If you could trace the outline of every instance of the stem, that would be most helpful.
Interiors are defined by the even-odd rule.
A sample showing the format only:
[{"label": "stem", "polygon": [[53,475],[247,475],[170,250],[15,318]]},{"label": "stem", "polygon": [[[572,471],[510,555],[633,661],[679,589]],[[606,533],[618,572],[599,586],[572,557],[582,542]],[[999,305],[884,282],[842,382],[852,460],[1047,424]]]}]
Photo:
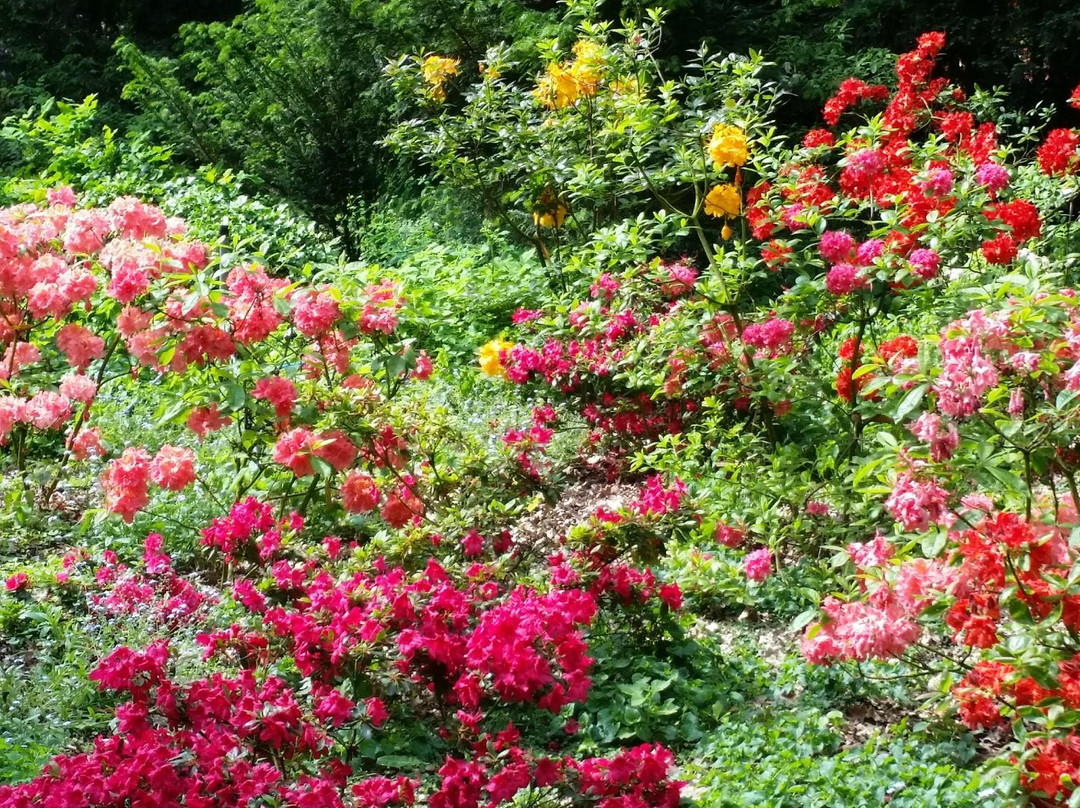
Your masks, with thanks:
[{"label": "stem", "polygon": [[1080,507],[1080,492],[1078,489],[1075,476],[1075,472],[1071,469],[1067,468],[1063,470],[1070,492],[1073,502],[1073,507]]},{"label": "stem", "polygon": [[320,480],[320,476],[315,473],[314,478],[305,495],[297,512],[302,516],[306,516],[306,510],[318,487]]}]

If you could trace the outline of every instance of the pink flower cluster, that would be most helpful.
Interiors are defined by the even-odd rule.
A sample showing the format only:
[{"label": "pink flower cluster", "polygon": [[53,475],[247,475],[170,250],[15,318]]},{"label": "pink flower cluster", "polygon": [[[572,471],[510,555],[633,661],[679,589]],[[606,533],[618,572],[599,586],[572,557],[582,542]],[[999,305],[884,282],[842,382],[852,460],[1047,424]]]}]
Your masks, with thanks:
[{"label": "pink flower cluster", "polygon": [[769,355],[775,355],[783,353],[790,349],[792,336],[795,330],[794,322],[781,318],[773,318],[763,322],[750,324],[743,330],[742,339],[744,344],[765,352]]},{"label": "pink flower cluster", "polygon": [[825,622],[812,624],[808,629],[802,643],[802,653],[812,664],[825,664],[833,661],[848,660],[887,659],[901,654],[920,637],[922,629],[896,604],[875,605],[859,601],[845,603],[833,597],[827,597],[821,606],[826,618]]},{"label": "pink flower cluster", "polygon": [[932,460],[936,462],[942,462],[950,458],[959,445],[959,435],[955,424],[943,421],[942,417],[934,413],[926,412],[908,427],[914,436],[924,443],[928,444]]},{"label": "pink flower cluster", "polygon": [[392,334],[396,328],[398,311],[404,306],[404,298],[400,295],[398,285],[393,281],[385,278],[378,283],[369,285],[364,289],[365,299],[363,309],[359,317],[358,323],[361,331],[368,334],[373,333]]},{"label": "pink flower cluster", "polygon": [[283,434],[276,443],[273,452],[273,461],[288,468],[298,477],[308,476],[316,473],[311,458],[318,458],[340,472],[352,465],[358,454],[358,449],[342,430],[328,430],[317,434],[305,427],[298,427]]},{"label": "pink flower cluster", "polygon": [[933,478],[918,474],[910,467],[899,473],[885,505],[886,509],[906,531],[927,531],[931,525],[949,526],[953,520],[953,515],[948,506],[949,494]]},{"label": "pink flower cluster", "polygon": [[678,477],[674,478],[670,486],[665,486],[663,480],[660,475],[653,475],[648,478],[645,485],[639,492],[637,498],[628,505],[628,510],[640,516],[649,517],[657,517],[679,509],[687,490],[685,485]]},{"label": "pink flower cluster", "polygon": [[277,419],[287,427],[298,396],[296,385],[289,379],[279,376],[272,376],[258,379],[251,394],[252,398],[264,400],[273,407]]},{"label": "pink flower cluster", "polygon": [[[155,804],[240,807],[258,802],[326,808],[428,805],[454,808],[511,802],[525,789],[548,789],[573,803],[614,808],[677,808],[682,785],[671,778],[675,759],[659,745],[630,746],[607,758],[538,754],[522,746],[520,732],[511,724],[496,733],[484,730],[489,707],[503,715],[507,705],[555,712],[586,699],[592,663],[583,635],[598,609],[593,594],[578,588],[557,588],[545,593],[522,586],[506,592],[478,565],[468,573],[468,583],[459,587],[433,559],[420,575],[377,563],[372,574],[289,559],[293,551],[270,536],[277,530],[300,530],[298,520],[275,524],[270,508],[248,499],[204,531],[206,545],[232,555],[251,545],[275,548],[260,555],[256,576],[235,580],[234,595],[252,614],[226,627],[201,631],[195,639],[218,670],[191,682],[172,679],[169,640],[158,639],[142,650],[121,646],[104,657],[89,676],[99,687],[122,694],[113,731],[98,737],[86,752],[56,757],[37,779],[14,786],[0,786],[0,804],[90,807],[105,804],[145,804],[148,783]],[[415,720],[417,715],[444,717],[439,732],[452,749],[434,777],[373,775],[354,777],[351,765],[337,755],[337,733],[375,732],[394,719]],[[141,608],[179,581],[160,535],[147,536],[141,572],[130,571],[110,552],[85,585],[106,588],[103,603]],[[86,582],[87,553],[75,552],[64,559],[66,587]],[[295,687],[275,672],[283,659],[309,681],[305,687]],[[680,599],[675,585],[659,587],[668,605]],[[332,560],[341,541],[329,536],[323,543]],[[204,613],[189,609],[183,619],[204,619]],[[357,683],[371,694],[356,697]],[[378,666],[390,679],[372,675]],[[382,682],[397,682],[384,693]]]},{"label": "pink flower cluster", "polygon": [[[42,431],[59,429],[69,420],[73,413],[71,399],[62,393],[42,391],[26,399],[13,395],[0,395],[0,445],[4,445],[12,431],[20,423]],[[69,392],[80,392],[71,390],[69,386]]]},{"label": "pink flower cluster", "polygon": [[590,685],[588,673],[593,661],[586,655],[587,647],[577,628],[589,625],[596,611],[596,604],[590,595],[579,590],[563,590],[542,596],[521,587],[513,591],[505,602],[485,612],[480,618],[466,645],[466,662],[474,678],[467,685],[457,684],[465,708],[475,708],[479,702],[468,700],[481,692],[478,677],[490,677],[492,690],[503,700],[509,702],[535,701],[539,707],[557,713],[565,704],[584,701]]},{"label": "pink flower cluster", "polygon": [[296,533],[303,528],[303,519],[296,512],[279,521],[274,518],[272,506],[249,496],[245,500],[235,503],[227,516],[215,518],[210,525],[201,531],[201,544],[223,554],[228,563],[256,553],[261,560],[266,561],[274,557],[281,544],[284,533]]},{"label": "pink flower cluster", "polygon": [[164,445],[152,459],[143,447],[128,447],[119,458],[111,461],[101,479],[101,483],[106,495],[106,507],[108,511],[120,515],[127,523],[133,521],[135,515],[149,503],[148,484],[151,480],[163,490],[179,491],[191,485],[196,479],[194,452],[189,449]]},{"label": "pink flower cluster", "polygon": [[744,560],[744,568],[747,578],[751,581],[759,583],[765,580],[773,571],[773,556],[769,548],[759,548],[748,553]]},{"label": "pink flower cluster", "polygon": [[[396,282],[386,279],[367,286],[358,301],[346,300],[338,288],[295,286],[253,263],[232,267],[221,281],[216,274],[202,273],[210,259],[206,246],[183,238],[185,225],[133,197],[116,198],[107,208],[76,209],[78,199],[68,187],[50,191],[48,208],[30,203],[0,210],[0,378],[12,382],[11,392],[0,396],[0,445],[6,444],[13,430],[60,430],[73,421],[66,443],[77,459],[106,454],[99,431],[88,421],[100,379],[118,379],[103,367],[89,372],[96,361],[128,368],[132,357],[138,365],[179,373],[232,359],[239,351],[259,362],[259,345],[289,325],[301,339],[292,341],[308,379],[323,379],[338,389],[368,391],[375,379],[349,376],[360,333],[378,336],[378,349],[401,356],[405,349],[386,340],[396,331],[404,299]],[[132,447],[112,462],[102,479],[107,509],[129,521],[149,503],[148,483],[179,492],[195,481],[194,455],[190,450],[166,446],[152,459],[144,448]],[[280,436],[273,457],[297,476],[310,475],[323,460],[337,472],[351,467],[359,453],[352,437],[331,427],[317,432],[303,425]],[[282,374],[257,378],[249,395],[272,406],[278,428],[288,430],[300,396],[294,379]],[[231,423],[237,395],[229,391],[229,410],[213,401],[192,408],[187,424],[201,439]],[[409,368],[414,379],[424,379],[432,372],[431,358],[419,350]],[[58,352],[75,372],[48,382]],[[36,365],[45,370],[32,378],[39,388],[14,382]],[[413,498],[411,494],[391,497],[392,516]],[[108,296],[121,305],[102,306]]]}]

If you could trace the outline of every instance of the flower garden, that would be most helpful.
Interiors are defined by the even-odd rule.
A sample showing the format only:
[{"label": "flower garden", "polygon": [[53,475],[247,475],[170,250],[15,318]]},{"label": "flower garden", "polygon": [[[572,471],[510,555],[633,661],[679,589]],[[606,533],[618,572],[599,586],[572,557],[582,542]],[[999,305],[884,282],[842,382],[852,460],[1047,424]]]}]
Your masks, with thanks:
[{"label": "flower garden", "polygon": [[509,47],[492,48],[478,66],[446,53],[405,54],[385,67],[401,116],[384,143],[475,204],[477,226],[515,248],[497,258],[426,253],[404,260],[344,261],[306,225],[240,193],[236,179],[206,170],[190,183],[166,176],[152,147],[134,141],[121,156],[84,104],[14,126],[6,135],[39,156],[34,170],[6,181],[0,218],[0,776],[0,806],[542,807],[1080,805],[1080,303],[1076,244],[1080,127],[1035,131],[1002,113],[998,97],[962,91],[939,65],[947,36],[928,31],[898,58],[889,84],[842,80],[811,130],[794,137],[773,122],[782,98],[763,57],[696,53],[674,79],[654,56],[664,30],[659,15],[618,29],[583,15],[571,47],[550,43],[541,74],[525,71]]}]

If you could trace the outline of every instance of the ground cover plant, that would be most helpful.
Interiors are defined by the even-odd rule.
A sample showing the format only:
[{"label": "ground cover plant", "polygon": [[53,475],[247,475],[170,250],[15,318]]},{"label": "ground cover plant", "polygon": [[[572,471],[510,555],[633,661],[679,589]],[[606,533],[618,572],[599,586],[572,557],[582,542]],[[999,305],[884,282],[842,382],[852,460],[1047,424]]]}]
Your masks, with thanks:
[{"label": "ground cover plant", "polygon": [[942,70],[948,37],[929,30],[897,57],[889,84],[844,79],[809,132],[787,132],[775,123],[783,97],[766,56],[695,52],[677,72],[658,53],[665,32],[660,11],[615,26],[583,2],[570,4],[559,30],[575,32],[529,51],[494,46],[477,65],[449,52],[404,53],[386,63],[380,93],[398,99],[382,145],[425,171],[433,187],[412,206],[375,208],[344,250],[293,208],[244,193],[243,177],[209,167],[188,175],[167,149],[99,127],[93,102],[59,105],[5,124],[5,143],[23,156],[0,213],[0,806],[535,806],[1080,805],[1080,426],[1080,315],[1073,240],[1080,129],[1040,131],[993,93],[963,90]]}]

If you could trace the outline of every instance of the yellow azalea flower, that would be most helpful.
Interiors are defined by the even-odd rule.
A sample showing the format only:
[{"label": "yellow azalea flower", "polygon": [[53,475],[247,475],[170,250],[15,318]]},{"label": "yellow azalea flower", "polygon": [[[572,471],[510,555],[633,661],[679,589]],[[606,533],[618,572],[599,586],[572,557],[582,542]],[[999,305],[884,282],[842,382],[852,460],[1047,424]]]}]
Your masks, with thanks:
[{"label": "yellow azalea flower", "polygon": [[501,353],[514,347],[514,343],[499,339],[494,339],[482,346],[479,350],[479,364],[484,375],[491,377],[506,376],[506,372],[501,360]]},{"label": "yellow azalea flower", "polygon": [[572,72],[556,63],[550,63],[545,75],[541,77],[534,92],[534,96],[549,109],[557,109],[569,106],[576,102],[579,93],[578,84]]},{"label": "yellow azalea flower", "polygon": [[612,94],[623,96],[635,96],[639,94],[640,89],[637,77],[632,76],[624,80],[616,80],[611,85]]},{"label": "yellow azalea flower", "polygon": [[500,71],[495,67],[481,60],[478,64],[479,73],[483,75],[485,79],[494,80],[501,77]]},{"label": "yellow azalea flower", "polygon": [[729,166],[739,167],[745,164],[748,159],[747,139],[744,131],[738,127],[725,124],[718,124],[715,128],[707,147],[709,155],[716,166],[721,169]]},{"label": "yellow azalea flower", "polygon": [[719,217],[735,217],[740,214],[742,202],[740,193],[734,185],[728,184],[714,186],[705,197],[705,212],[709,215]]},{"label": "yellow azalea flower", "polygon": [[573,50],[576,61],[589,64],[599,65],[603,64],[604,58],[604,50],[602,45],[594,41],[588,40],[580,40],[573,45]]},{"label": "yellow azalea flower", "polygon": [[430,95],[440,102],[446,99],[445,84],[449,78],[459,74],[460,60],[432,54],[426,57],[421,64],[421,75],[424,81],[430,88]]},{"label": "yellow azalea flower", "polygon": [[426,57],[423,62],[421,68],[422,77],[426,83],[432,86],[443,83],[450,77],[459,74],[460,59],[445,57],[433,54]]},{"label": "yellow azalea flower", "polygon": [[533,215],[534,222],[538,227],[557,228],[562,226],[568,213],[568,209],[565,203],[557,197],[552,188],[548,187],[543,192],[534,206]]},{"label": "yellow azalea flower", "polygon": [[578,93],[582,96],[590,97],[596,94],[602,74],[602,70],[604,63],[604,54],[603,47],[598,43],[586,40],[580,40],[574,46],[573,50],[576,58],[571,67],[570,72],[574,79],[577,86]]}]

